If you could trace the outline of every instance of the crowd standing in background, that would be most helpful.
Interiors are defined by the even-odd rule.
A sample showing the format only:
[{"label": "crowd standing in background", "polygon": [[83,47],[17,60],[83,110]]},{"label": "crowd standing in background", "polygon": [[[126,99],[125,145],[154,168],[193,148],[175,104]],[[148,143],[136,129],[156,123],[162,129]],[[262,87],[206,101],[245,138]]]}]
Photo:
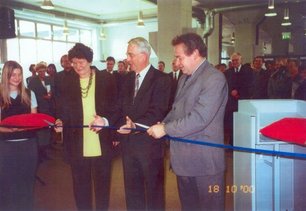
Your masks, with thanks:
[{"label": "crowd standing in background", "polygon": [[[93,52],[88,46],[78,43],[66,54],[61,57],[60,64],[64,70],[57,72],[55,65],[42,62],[30,65],[31,76],[25,79],[28,89],[24,87],[22,66],[13,61],[7,61],[3,68],[0,94],[1,120],[15,114],[34,113],[38,112],[57,117],[57,132],[62,132],[65,160],[71,165],[74,196],[78,210],[107,210],[109,205],[110,183],[112,161],[119,143],[123,164],[126,205],[128,210],[165,210],[164,185],[164,135],[200,140],[209,138],[219,144],[224,144],[224,137],[229,144],[233,144],[233,113],[238,110],[238,101],[244,99],[295,99],[306,100],[306,64],[298,60],[280,57],[268,60],[261,56],[255,56],[251,63],[244,63],[243,56],[238,51],[231,54],[229,64],[221,63],[214,66],[206,60],[206,47],[201,37],[192,32],[175,37],[172,41],[174,52],[171,72],[167,73],[165,61],[159,61],[157,70],[150,62],[151,47],[146,39],[139,37],[129,40],[127,50],[127,59],[118,61],[115,70],[116,60],[111,56],[107,57],[105,70],[92,66]],[[15,128],[0,128],[0,210],[32,210],[33,192],[37,162],[48,159],[47,150],[51,142],[51,129],[31,131]],[[214,183],[224,188],[224,150],[176,142],[173,139],[170,143],[170,153],[171,167],[176,175],[182,210],[224,209],[224,190],[220,190],[219,194],[208,194],[206,187]],[[150,127],[148,133],[124,129],[125,128],[144,129],[143,125]],[[102,129],[102,126],[112,126],[120,128],[118,132]],[[72,125],[89,125],[89,128],[68,127]]]}]

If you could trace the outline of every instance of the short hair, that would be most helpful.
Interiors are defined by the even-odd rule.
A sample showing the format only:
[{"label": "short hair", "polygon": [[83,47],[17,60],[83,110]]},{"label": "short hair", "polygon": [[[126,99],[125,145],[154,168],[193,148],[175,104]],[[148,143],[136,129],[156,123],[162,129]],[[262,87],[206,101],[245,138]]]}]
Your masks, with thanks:
[{"label": "short hair", "polygon": [[55,72],[57,72],[57,68],[56,68],[55,64],[51,63],[46,67],[50,68],[50,67],[54,69]]},{"label": "short hair", "polygon": [[110,56],[108,57],[107,57],[106,61],[113,61],[115,64],[115,60],[114,57]]},{"label": "short hair", "polygon": [[85,45],[81,43],[76,43],[75,46],[68,51],[68,58],[70,61],[74,58],[82,59],[86,59],[89,63],[91,63],[93,59],[93,53],[92,49]]},{"label": "short hair", "polygon": [[159,61],[158,64],[163,64],[163,66],[165,66],[165,62],[163,61]]},{"label": "short hair", "polygon": [[138,51],[142,53],[146,53],[149,57],[151,53],[151,47],[148,41],[142,37],[137,37],[135,38],[134,38],[130,40],[129,40],[128,44],[131,45],[136,45],[138,47]]},{"label": "short hair", "polygon": [[47,63],[42,61],[40,62],[37,64],[36,63],[35,69],[36,71],[40,69],[47,69]]},{"label": "short hair", "polygon": [[207,48],[201,36],[195,33],[187,33],[175,37],[172,41],[172,46],[175,46],[180,44],[184,44],[185,46],[185,51],[184,49],[185,54],[189,56],[190,55],[196,50],[198,50],[200,55],[203,57],[206,57],[207,55]]}]

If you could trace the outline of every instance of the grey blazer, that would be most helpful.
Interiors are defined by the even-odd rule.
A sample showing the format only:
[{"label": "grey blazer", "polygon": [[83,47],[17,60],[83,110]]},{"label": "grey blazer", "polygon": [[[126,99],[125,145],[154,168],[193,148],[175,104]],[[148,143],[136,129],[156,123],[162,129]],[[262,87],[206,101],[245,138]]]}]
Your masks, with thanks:
[{"label": "grey blazer", "polygon": [[[227,83],[223,73],[219,72],[205,60],[199,67],[190,78],[186,81],[187,75],[183,75],[178,82],[178,88],[172,109],[168,114],[164,120],[166,133],[171,136],[200,141],[207,141],[220,144],[224,143],[224,133],[223,122],[228,93]],[[171,165],[175,173],[180,176],[199,176],[214,175],[225,170],[225,164],[224,149],[217,148],[206,146],[179,142],[172,140],[170,144]]]}]

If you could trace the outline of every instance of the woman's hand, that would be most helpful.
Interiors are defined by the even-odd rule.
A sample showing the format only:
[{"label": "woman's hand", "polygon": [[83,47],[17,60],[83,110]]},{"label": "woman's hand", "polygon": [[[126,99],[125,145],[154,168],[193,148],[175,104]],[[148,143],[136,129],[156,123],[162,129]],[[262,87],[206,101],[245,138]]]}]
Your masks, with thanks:
[{"label": "woman's hand", "polygon": [[59,133],[62,132],[63,132],[63,122],[59,119],[58,118],[55,122],[55,124],[54,128],[55,132]]},{"label": "woman's hand", "polygon": [[136,127],[133,121],[127,116],[126,117],[126,124],[121,126],[117,132],[121,134],[130,134],[131,132],[132,131],[127,128],[131,128],[136,128]]},{"label": "woman's hand", "polygon": [[95,132],[99,132],[103,127],[104,125],[105,127],[105,122],[103,118],[97,115],[94,115],[94,119],[89,125],[90,130]]}]

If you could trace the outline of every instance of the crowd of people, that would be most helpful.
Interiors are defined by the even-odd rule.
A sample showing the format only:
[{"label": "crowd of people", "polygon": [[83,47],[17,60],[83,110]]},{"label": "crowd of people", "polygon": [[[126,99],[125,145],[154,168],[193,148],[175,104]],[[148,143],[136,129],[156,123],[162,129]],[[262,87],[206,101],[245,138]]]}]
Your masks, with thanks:
[{"label": "crowd of people", "polygon": [[[182,210],[224,210],[224,184],[225,158],[223,149],[207,147],[177,142],[173,137],[208,141],[219,144],[224,144],[224,129],[232,134],[233,112],[238,110],[238,99],[306,99],[306,66],[300,65],[297,60],[278,59],[273,63],[260,57],[255,57],[252,64],[242,64],[242,56],[238,53],[231,54],[231,65],[228,69],[224,63],[215,67],[207,61],[207,50],[202,38],[194,33],[186,33],[173,38],[172,43],[174,54],[171,73],[164,73],[165,63],[160,61],[157,70],[150,62],[151,48],[147,40],[141,37],[132,38],[128,43],[126,59],[117,63],[118,71],[113,70],[116,62],[111,56],[106,59],[106,69],[100,71],[93,65],[93,50],[82,43],[76,43],[60,61],[63,70],[58,73],[54,64],[38,63],[29,67],[32,75],[26,79],[27,89],[24,84],[23,69],[16,61],[5,61],[2,74],[0,98],[1,108],[1,120],[12,115],[41,112],[56,117],[55,132],[62,134],[65,156],[72,169],[73,191],[77,208],[81,210],[107,210],[109,205],[112,160],[119,146],[122,155],[126,204],[127,210],[165,210],[164,187],[164,155],[166,135],[170,136],[170,153],[171,167],[177,176],[178,189]],[[34,130],[0,127],[0,210],[33,210],[33,190],[38,161],[46,159],[46,148],[57,137],[51,129]],[[212,194],[207,191],[207,187],[212,184],[216,184],[221,188],[218,193]],[[119,129],[110,131],[108,127]]]}]

